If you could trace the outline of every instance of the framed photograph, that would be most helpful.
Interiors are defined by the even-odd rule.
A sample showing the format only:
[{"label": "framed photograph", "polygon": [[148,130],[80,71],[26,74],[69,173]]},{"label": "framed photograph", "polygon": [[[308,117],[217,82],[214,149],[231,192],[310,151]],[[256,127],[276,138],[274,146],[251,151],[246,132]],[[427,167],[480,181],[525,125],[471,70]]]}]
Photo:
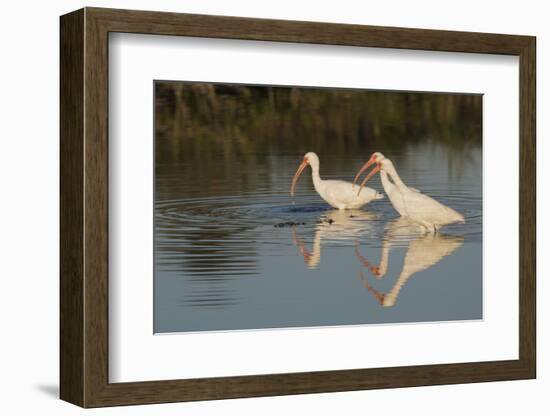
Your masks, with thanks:
[{"label": "framed photograph", "polygon": [[536,209],[535,174],[535,37],[91,8],[61,16],[61,211],[60,398],[83,407],[92,407],[525,379],[536,377],[535,288]]}]

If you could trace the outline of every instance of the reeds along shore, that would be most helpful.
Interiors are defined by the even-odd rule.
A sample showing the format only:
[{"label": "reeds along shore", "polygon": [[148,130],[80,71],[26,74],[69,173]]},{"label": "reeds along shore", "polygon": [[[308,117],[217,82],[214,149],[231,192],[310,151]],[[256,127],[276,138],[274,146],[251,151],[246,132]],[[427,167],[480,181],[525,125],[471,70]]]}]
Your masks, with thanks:
[{"label": "reeds along shore", "polygon": [[481,145],[482,111],[482,95],[427,93],[407,93],[361,90],[281,87],[267,87],[175,82],[157,82],[155,86],[155,116],[157,156],[160,160],[182,160],[208,157],[209,153],[232,155],[262,152],[268,149],[277,153],[303,153],[310,149],[318,149],[335,154],[364,151],[364,149],[402,147],[409,143],[432,139],[460,149]]}]

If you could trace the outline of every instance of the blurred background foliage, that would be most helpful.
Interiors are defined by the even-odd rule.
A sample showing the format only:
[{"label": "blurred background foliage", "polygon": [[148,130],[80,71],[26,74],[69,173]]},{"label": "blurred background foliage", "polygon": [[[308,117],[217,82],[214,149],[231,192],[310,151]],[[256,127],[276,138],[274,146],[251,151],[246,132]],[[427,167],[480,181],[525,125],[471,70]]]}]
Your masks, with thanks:
[{"label": "blurred background foliage", "polygon": [[437,140],[458,149],[481,145],[482,113],[482,95],[396,92],[342,89],[250,86],[176,82],[157,82],[155,92],[157,160],[187,160],[223,154],[227,156],[271,152],[279,154],[304,153],[311,150],[323,153],[346,154],[376,147],[398,147],[410,142]]}]

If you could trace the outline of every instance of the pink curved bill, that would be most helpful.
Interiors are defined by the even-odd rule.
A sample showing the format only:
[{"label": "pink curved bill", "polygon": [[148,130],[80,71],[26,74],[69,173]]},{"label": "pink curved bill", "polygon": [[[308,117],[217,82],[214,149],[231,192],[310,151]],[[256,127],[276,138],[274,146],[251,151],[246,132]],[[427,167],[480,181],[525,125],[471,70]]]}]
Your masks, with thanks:
[{"label": "pink curved bill", "polygon": [[295,187],[298,179],[303,171],[306,167],[308,164],[307,158],[306,160],[305,158],[298,168],[293,178],[290,191],[291,196],[294,196]]},{"label": "pink curved bill", "polygon": [[358,194],[359,195],[362,189],[365,185],[368,180],[382,169],[380,164],[376,164],[378,165],[370,172],[369,173],[362,182],[359,189]]}]

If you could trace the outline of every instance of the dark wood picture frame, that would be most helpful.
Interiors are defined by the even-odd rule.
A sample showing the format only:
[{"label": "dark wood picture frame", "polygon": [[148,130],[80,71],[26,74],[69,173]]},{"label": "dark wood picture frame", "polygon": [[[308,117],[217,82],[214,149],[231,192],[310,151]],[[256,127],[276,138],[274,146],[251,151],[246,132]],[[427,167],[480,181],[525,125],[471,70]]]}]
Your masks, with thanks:
[{"label": "dark wood picture frame", "polygon": [[[536,228],[535,65],[536,41],[534,37],[524,36],[275,20],[92,8],[86,8],[62,16],[60,20],[60,50],[61,80],[60,103],[61,162],[60,297],[60,395],[62,399],[83,407],[90,407],[310,393],[536,378],[536,309],[535,300]],[[520,169],[519,336],[519,360],[514,360],[297,373],[122,383],[109,383],[108,372],[108,34],[116,32],[356,46],[511,55],[519,56],[520,76],[520,140],[519,147]]]}]

